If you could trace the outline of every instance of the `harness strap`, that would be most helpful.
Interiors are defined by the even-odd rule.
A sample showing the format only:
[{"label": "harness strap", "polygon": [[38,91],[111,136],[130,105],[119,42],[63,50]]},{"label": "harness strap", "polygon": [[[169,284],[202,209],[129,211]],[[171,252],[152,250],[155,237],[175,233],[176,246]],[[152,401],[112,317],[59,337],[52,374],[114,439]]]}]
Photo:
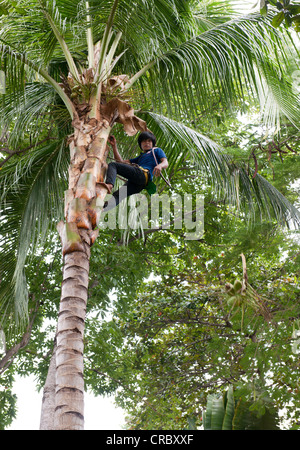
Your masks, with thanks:
[{"label": "harness strap", "polygon": [[149,181],[149,170],[144,168],[140,166],[138,166],[144,173],[146,180],[146,184],[144,185],[147,185]]}]

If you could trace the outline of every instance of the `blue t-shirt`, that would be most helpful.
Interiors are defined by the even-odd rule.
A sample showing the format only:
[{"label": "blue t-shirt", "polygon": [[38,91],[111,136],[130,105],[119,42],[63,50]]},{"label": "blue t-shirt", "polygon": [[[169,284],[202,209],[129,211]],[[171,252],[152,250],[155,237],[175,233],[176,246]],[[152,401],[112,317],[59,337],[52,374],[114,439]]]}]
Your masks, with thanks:
[{"label": "blue t-shirt", "polygon": [[[153,170],[156,166],[157,165],[153,155],[152,150],[150,150],[145,153],[141,153],[138,157],[131,159],[130,160],[131,163],[133,163],[137,164],[142,167],[149,170],[151,181],[153,178]],[[166,156],[164,152],[161,148],[156,147],[154,150],[158,165],[160,163],[162,158],[166,158]]]}]

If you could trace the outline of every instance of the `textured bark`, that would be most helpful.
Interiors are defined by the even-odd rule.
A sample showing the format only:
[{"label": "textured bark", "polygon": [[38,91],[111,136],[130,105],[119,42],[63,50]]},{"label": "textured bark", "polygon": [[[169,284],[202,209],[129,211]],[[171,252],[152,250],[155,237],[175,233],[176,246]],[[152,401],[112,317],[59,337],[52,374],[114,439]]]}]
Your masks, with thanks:
[{"label": "textured bark", "polygon": [[110,127],[107,122],[100,124],[96,121],[86,118],[73,122],[75,129],[74,135],[70,139],[70,153],[69,184],[68,189],[65,193],[65,222],[58,223],[58,229],[62,243],[62,250],[64,257],[63,277],[57,331],[55,402],[54,429],[58,430],[84,430],[84,384],[83,373],[84,329],[88,292],[90,248],[97,236],[95,228],[99,222],[104,200],[107,193],[105,186],[99,184],[103,179],[106,169],[106,159],[108,151],[107,140],[110,131]]},{"label": "textured bark", "polygon": [[88,281],[90,249],[88,243],[84,243],[84,251],[80,252],[76,251],[65,255],[65,259],[61,299],[58,323],[57,341],[56,362],[56,384],[55,407],[55,420],[54,425],[56,429],[65,430],[74,430],[83,429],[84,421],[84,391],[83,368],[83,350],[84,324],[86,309],[88,286]]},{"label": "textured bark", "polygon": [[[93,93],[89,100],[78,103],[74,99],[75,117],[73,121],[74,133],[69,139],[70,154],[69,183],[65,196],[65,221],[61,221],[57,227],[61,238],[64,261],[63,276],[56,342],[55,395],[54,429],[65,430],[82,430],[84,426],[84,393],[83,364],[85,314],[88,296],[88,288],[90,249],[98,235],[97,227],[107,190],[103,183],[107,167],[106,160],[109,149],[107,145],[108,136],[115,122],[122,123],[127,134],[134,135],[139,130],[147,130],[146,123],[135,116],[132,108],[124,101],[116,98],[106,102],[106,93],[110,99],[115,89],[125,85],[127,78],[122,75],[113,78],[102,85],[100,92],[102,98],[96,99]],[[63,80],[62,86],[66,94],[72,99],[77,82],[70,76]],[[94,69],[89,69],[79,76],[82,87],[94,81]]]},{"label": "textured bark", "polygon": [[42,403],[40,425],[40,430],[54,430],[54,422],[55,400],[55,394],[56,372],[56,346],[55,344],[52,356],[50,362],[48,373],[43,392],[43,396]]}]

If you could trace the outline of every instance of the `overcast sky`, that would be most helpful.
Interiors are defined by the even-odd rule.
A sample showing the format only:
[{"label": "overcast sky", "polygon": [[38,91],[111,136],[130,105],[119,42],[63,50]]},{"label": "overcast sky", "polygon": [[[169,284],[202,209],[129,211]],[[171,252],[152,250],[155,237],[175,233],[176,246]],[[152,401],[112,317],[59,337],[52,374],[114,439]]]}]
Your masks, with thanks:
[{"label": "overcast sky", "polygon": [[[12,426],[6,430],[39,430],[41,405],[42,399],[42,392],[38,393],[35,387],[34,376],[24,378],[18,378],[14,386],[13,392],[17,395],[18,399],[17,406],[18,410],[17,417],[13,422]],[[85,430],[119,430],[123,429],[125,422],[124,412],[120,408],[114,407],[114,397],[95,397],[89,393],[85,393]]]}]

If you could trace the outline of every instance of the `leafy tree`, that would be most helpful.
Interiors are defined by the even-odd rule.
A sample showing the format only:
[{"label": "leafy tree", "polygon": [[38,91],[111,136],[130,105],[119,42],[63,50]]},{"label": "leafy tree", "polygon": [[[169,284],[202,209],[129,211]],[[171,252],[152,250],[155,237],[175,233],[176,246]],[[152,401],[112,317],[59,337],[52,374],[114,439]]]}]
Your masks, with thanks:
[{"label": "leafy tree", "polygon": [[273,17],[272,24],[273,26],[278,27],[283,23],[287,28],[292,26],[295,30],[295,31],[300,32],[300,7],[299,3],[292,2],[289,0],[284,0],[280,1],[274,0],[262,0],[260,6],[261,13],[265,16],[268,12],[269,5],[274,6],[278,10],[277,14]]},{"label": "leafy tree", "polygon": [[[189,339],[188,348],[200,357],[199,349],[193,347],[193,340],[197,340],[197,330],[191,332],[193,324],[184,325],[187,311],[197,314],[198,301],[193,294],[200,275],[204,281],[200,286],[202,299],[208,294],[212,312],[224,318],[224,312],[218,312],[218,302],[214,302],[220,292],[226,311],[228,297],[224,289],[225,280],[232,282],[241,275],[241,251],[246,252],[250,284],[256,278],[255,290],[269,298],[275,293],[291,300],[286,312],[287,332],[279,335],[275,349],[270,349],[268,358],[276,360],[276,347],[282,352],[282,336],[286,336],[286,343],[290,342],[293,321],[297,317],[294,278],[298,260],[292,258],[297,252],[297,246],[290,240],[283,241],[282,236],[276,234],[275,224],[256,224],[252,229],[235,215],[235,211],[219,203],[207,195],[205,203],[205,239],[200,242],[186,242],[181,230],[144,232],[146,240],[139,239],[137,231],[132,231],[126,247],[122,246],[120,230],[115,230],[113,237],[110,230],[101,231],[101,240],[95,244],[91,258],[91,278],[87,311],[85,338],[85,386],[99,395],[122,390],[122,406],[129,412],[141,403],[143,396],[136,384],[140,376],[144,381],[145,396],[149,391],[158,392],[161,378],[165,379],[169,372],[169,365],[164,360],[160,370],[153,375],[153,370],[146,369],[147,377],[141,373],[140,359],[143,355],[145,365],[150,356],[145,355],[138,336],[144,338],[147,333],[147,347],[151,344],[151,363],[159,367],[160,358],[156,361],[152,356],[162,351],[162,343],[156,351],[156,333],[151,320],[160,320],[161,334],[168,324],[164,319],[164,310],[173,306],[175,316],[179,322],[174,346],[177,350],[177,366],[181,367],[181,346],[177,343]],[[52,247],[44,252],[44,263],[37,259],[36,265],[32,264],[28,275],[29,291],[43,301],[39,309],[40,319],[36,318],[29,344],[18,352],[11,368],[24,375],[32,372],[39,380],[39,386],[44,387],[55,334],[55,319],[59,301],[60,283],[60,260],[58,251],[49,268],[49,255],[55,254],[55,239]],[[191,405],[182,404],[181,399],[173,400],[179,409],[179,416],[174,414],[168,392],[165,396],[163,413],[160,406],[163,397],[148,397],[141,409],[149,418],[141,423],[139,427],[187,427],[187,420],[200,422],[201,410],[206,398],[206,389],[200,386],[191,393],[198,380],[192,372],[184,383],[177,377],[173,375],[175,392],[182,392],[182,397],[189,399]],[[278,382],[283,384],[277,388],[277,395],[282,405],[291,399],[290,390],[295,390],[297,385],[296,373],[291,377],[292,364],[287,363],[288,373],[283,372],[284,363],[276,368]],[[153,303],[154,289],[141,281],[152,272],[162,277],[171,287],[164,289],[164,282],[156,283],[158,291],[164,291],[163,300]],[[231,350],[232,358],[240,358],[243,337],[239,337],[241,320],[241,314],[235,314],[236,328],[232,333],[236,333],[237,344]],[[255,387],[256,396],[255,413],[264,407],[265,387],[256,380]],[[216,359],[212,370],[218,378],[221,368],[217,344],[212,353]],[[239,390],[246,401],[253,400],[253,383]],[[257,347],[246,346],[245,368],[257,353]],[[280,263],[278,253],[279,245],[287,254],[285,263]],[[106,322],[101,319],[111,307],[114,320]],[[51,324],[40,331],[41,320],[45,317],[51,318]],[[291,358],[291,345],[287,344],[285,356],[281,356],[283,362]],[[113,305],[108,295],[113,284],[117,297]],[[276,176],[282,184],[286,183],[285,176],[279,176],[282,165],[276,168]],[[144,316],[144,331],[138,329],[140,314]],[[185,180],[172,179],[172,184],[185,186]],[[267,347],[274,337],[267,334],[263,341]],[[200,188],[202,182],[193,178],[193,185],[196,190]],[[184,279],[188,276],[189,281],[196,277],[190,290]],[[219,384],[211,384],[210,391],[219,392]],[[209,336],[210,330],[209,325],[203,327],[204,333]],[[127,350],[128,334],[133,346]],[[192,296],[192,309],[185,309]],[[99,266],[104,267],[100,279],[98,271]],[[231,382],[238,382],[240,376],[237,370],[236,379]],[[194,176],[191,168],[188,176]],[[135,299],[137,289],[140,295]],[[144,308],[143,295],[146,299]],[[266,357],[262,351],[261,358]],[[173,344],[167,341],[170,348]],[[170,422],[162,421],[163,417]]]},{"label": "leafy tree", "polygon": [[17,399],[15,394],[12,393],[12,389],[13,375],[8,371],[3,375],[2,375],[0,379],[1,383],[0,400],[1,409],[0,422],[0,429],[3,430],[10,425],[12,421],[16,416],[16,403]]},{"label": "leafy tree", "polygon": [[[113,389],[118,388],[117,401],[129,414],[128,426],[138,429],[186,429],[190,420],[200,427],[202,411],[209,393],[218,394],[230,384],[235,386],[237,397],[242,399],[255,417],[261,417],[270,406],[277,411],[286,407],[290,426],[297,427],[297,415],[296,408],[298,396],[297,358],[292,349],[293,326],[297,327],[299,309],[297,281],[299,277],[299,246],[291,234],[277,232],[272,223],[256,224],[249,229],[247,221],[235,215],[235,211],[223,205],[212,202],[206,196],[205,219],[205,240],[187,243],[180,234],[157,232],[148,235],[144,250],[147,260],[158,280],[146,283],[140,287],[138,296],[125,310],[116,308],[113,321],[103,325],[103,337],[109,344],[104,356],[96,351],[99,344],[99,324],[94,321],[92,332],[98,339],[87,352],[87,378],[95,393],[105,385]],[[245,299],[244,309],[238,304],[232,305],[224,284],[243,278],[241,252],[245,252],[250,294],[250,298]],[[281,169],[277,167],[276,176],[285,184],[285,177],[279,177]],[[132,240],[130,246],[138,242]]]},{"label": "leafy tree", "polygon": [[[185,253],[187,269],[173,268],[160,280],[143,287],[130,312],[117,314],[114,322],[105,326],[114,328],[116,334],[121,327],[125,338],[123,346],[118,345],[118,350],[110,349],[110,368],[100,356],[92,359],[95,372],[104,374],[116,384],[119,380],[118,402],[130,415],[129,425],[135,429],[182,429],[188,427],[187,418],[194,418],[197,426],[201,425],[201,412],[209,393],[218,393],[232,384],[236,388],[237,396],[249,404],[254,414],[263,415],[270,402],[278,411],[288,405],[288,417],[291,421],[291,426],[297,426],[297,412],[294,416],[298,398],[297,356],[292,351],[293,324],[299,313],[299,301],[297,289],[299,252],[293,255],[293,259],[280,265],[272,242],[272,247],[263,255],[248,247],[248,265],[249,284],[255,291],[255,303],[246,300],[243,311],[240,304],[231,305],[225,289],[225,281],[242,277],[242,269],[235,264],[237,254],[227,249],[224,257],[219,247],[219,256],[214,256],[206,271],[203,246],[191,259]],[[232,242],[233,248],[238,244]]]},{"label": "leafy tree", "polygon": [[[217,100],[226,109],[236,102],[251,88],[255,96],[263,92],[264,101],[275,111],[280,111],[295,127],[299,122],[299,104],[285,71],[288,61],[282,40],[266,20],[257,15],[235,18],[226,8],[227,2],[220,2],[221,9],[214,9],[214,2],[207,4],[207,16],[203,12],[203,4],[187,0],[137,1],[134,9],[128,0],[94,1],[66,1],[22,0],[17,4],[8,0],[1,5],[0,64],[7,77],[1,120],[3,151],[7,155],[1,169],[2,215],[0,234],[3,241],[1,261],[1,310],[4,330],[12,328],[11,318],[21,319],[28,316],[28,306],[37,306],[34,296],[28,293],[26,273],[32,269],[40,248],[49,246],[56,222],[63,217],[58,226],[62,244],[63,262],[63,277],[55,345],[56,370],[50,373],[46,384],[59,386],[56,391],[54,422],[46,423],[46,428],[79,429],[83,428],[83,349],[91,248],[99,234],[97,228],[106,190],[101,184],[105,175],[108,152],[107,139],[113,128],[124,140],[124,157],[128,140],[124,135],[132,136],[148,127],[157,134],[161,145],[168,153],[171,172],[183,163],[187,152],[194,158],[206,178],[226,193],[227,201],[243,197],[251,212],[259,204],[261,211],[274,215],[278,220],[299,222],[299,212],[259,174],[254,178],[219,151],[216,144],[189,126],[189,121]],[[131,104],[140,112],[136,116]]]}]

